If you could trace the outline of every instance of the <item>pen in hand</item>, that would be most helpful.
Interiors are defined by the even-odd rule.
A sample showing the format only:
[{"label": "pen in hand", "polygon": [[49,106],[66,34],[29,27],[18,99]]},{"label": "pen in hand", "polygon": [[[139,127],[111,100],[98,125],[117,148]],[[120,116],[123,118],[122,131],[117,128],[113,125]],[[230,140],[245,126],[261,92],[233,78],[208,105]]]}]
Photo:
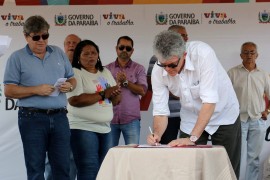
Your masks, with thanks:
[{"label": "pen in hand", "polygon": [[[153,137],[154,137],[154,134],[150,126],[149,125],[149,130]],[[155,142],[155,146],[159,145],[157,143],[157,142]]]}]

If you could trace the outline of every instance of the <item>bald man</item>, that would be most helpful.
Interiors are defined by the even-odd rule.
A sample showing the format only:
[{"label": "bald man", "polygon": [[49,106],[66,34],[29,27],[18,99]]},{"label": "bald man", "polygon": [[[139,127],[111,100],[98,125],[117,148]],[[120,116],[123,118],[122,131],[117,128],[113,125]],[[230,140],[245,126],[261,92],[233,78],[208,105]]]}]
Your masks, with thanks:
[{"label": "bald man", "polygon": [[64,50],[70,61],[72,64],[73,56],[75,48],[77,45],[81,40],[81,38],[74,34],[71,34],[67,35],[67,36],[64,41]]}]

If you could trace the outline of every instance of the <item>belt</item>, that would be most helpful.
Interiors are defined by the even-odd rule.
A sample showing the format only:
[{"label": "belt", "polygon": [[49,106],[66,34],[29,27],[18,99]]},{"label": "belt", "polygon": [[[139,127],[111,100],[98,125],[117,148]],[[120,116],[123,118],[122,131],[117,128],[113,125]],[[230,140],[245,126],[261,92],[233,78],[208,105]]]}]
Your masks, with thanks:
[{"label": "belt", "polygon": [[42,113],[49,114],[53,114],[61,112],[66,112],[67,114],[67,110],[66,108],[52,109],[42,109],[30,107],[19,107],[20,110],[24,110],[32,112]]}]

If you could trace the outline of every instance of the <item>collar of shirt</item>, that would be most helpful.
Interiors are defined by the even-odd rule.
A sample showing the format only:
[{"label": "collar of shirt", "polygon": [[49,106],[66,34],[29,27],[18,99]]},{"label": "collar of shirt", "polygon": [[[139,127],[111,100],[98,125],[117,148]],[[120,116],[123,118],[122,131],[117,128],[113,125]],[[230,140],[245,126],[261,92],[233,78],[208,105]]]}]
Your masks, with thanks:
[{"label": "collar of shirt", "polygon": [[[239,68],[241,69],[242,68],[246,70],[247,71],[248,71],[243,64],[239,64],[238,67]],[[261,69],[257,67],[257,64],[256,67],[254,70],[251,71],[263,71]]]},{"label": "collar of shirt", "polygon": [[195,70],[194,66],[191,61],[188,52],[185,59],[185,65],[183,69],[183,71],[187,70],[194,71]]},{"label": "collar of shirt", "polygon": [[[125,67],[123,68],[130,68],[132,63],[132,61],[130,58],[129,60]],[[119,63],[117,58],[115,62],[115,67],[120,67],[121,68],[120,64]]]}]

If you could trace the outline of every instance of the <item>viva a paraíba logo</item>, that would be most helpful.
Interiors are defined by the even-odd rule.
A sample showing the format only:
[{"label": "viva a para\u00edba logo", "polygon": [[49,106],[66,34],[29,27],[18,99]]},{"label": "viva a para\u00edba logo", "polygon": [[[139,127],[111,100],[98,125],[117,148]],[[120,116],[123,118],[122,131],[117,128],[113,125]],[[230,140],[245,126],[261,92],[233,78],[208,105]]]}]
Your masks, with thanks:
[{"label": "viva a para\u00edba logo", "polygon": [[267,12],[265,9],[263,12],[259,12],[259,23],[270,23],[270,12]]},{"label": "viva a para\u00edba logo", "polygon": [[23,26],[24,24],[24,16],[22,15],[20,15],[8,13],[9,14],[5,14],[1,15],[1,20],[5,22],[5,26]]},{"label": "viva a para\u00edba logo", "polygon": [[166,24],[173,25],[193,25],[200,24],[200,22],[198,18],[196,17],[195,13],[173,13],[165,14],[162,12],[157,14],[156,13],[155,20],[157,25],[168,25]]},{"label": "viva a para\u00edba logo", "polygon": [[134,25],[134,23],[131,19],[127,19],[125,14],[121,13],[115,13],[111,12],[107,14],[103,14],[102,16],[107,25]]},{"label": "viva a para\u00edba logo", "polygon": [[236,24],[236,20],[232,18],[229,18],[227,14],[228,13],[222,12],[216,12],[213,11],[209,12],[203,13],[203,17],[208,20],[208,24]]},{"label": "viva a para\u00edba logo", "polygon": [[98,25],[98,21],[93,14],[74,14],[64,15],[61,13],[57,14],[59,15],[55,15],[55,25],[58,26],[96,26]]}]

